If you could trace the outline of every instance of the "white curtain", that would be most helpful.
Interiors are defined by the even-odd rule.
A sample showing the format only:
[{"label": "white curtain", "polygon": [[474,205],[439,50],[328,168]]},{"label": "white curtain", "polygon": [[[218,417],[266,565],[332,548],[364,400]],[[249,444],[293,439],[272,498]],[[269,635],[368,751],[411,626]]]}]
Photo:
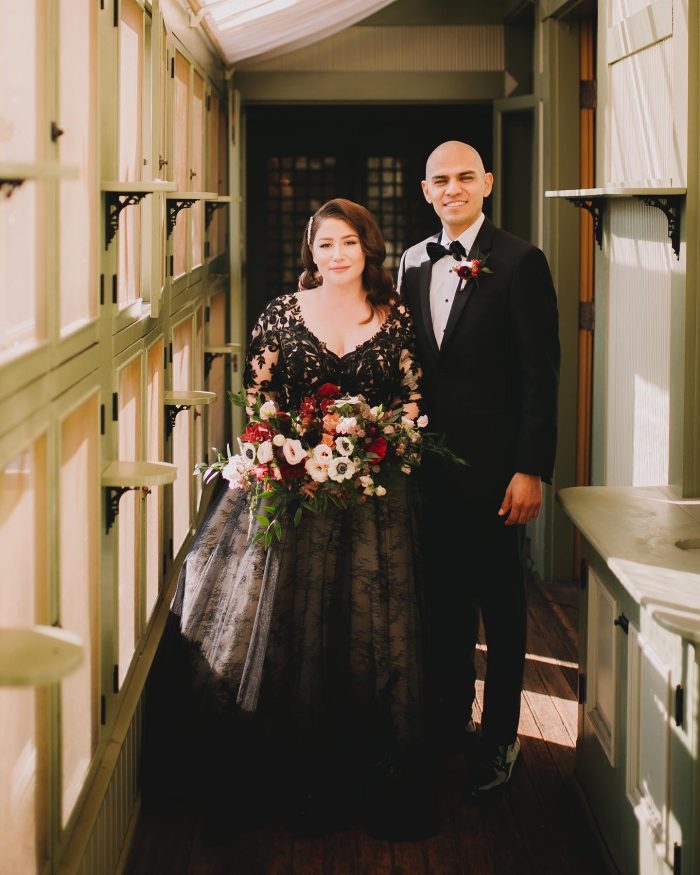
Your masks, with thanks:
[{"label": "white curtain", "polygon": [[263,59],[301,48],[345,29],[390,4],[394,0],[199,0],[198,6],[207,23],[215,35],[229,63],[234,64],[248,58]]}]

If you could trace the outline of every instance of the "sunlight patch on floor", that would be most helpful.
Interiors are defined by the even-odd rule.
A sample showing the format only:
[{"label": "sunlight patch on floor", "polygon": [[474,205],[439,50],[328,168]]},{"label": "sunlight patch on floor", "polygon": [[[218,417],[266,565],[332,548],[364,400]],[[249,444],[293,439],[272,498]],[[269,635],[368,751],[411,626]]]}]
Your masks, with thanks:
[{"label": "sunlight patch on floor", "polygon": [[[521,717],[517,735],[527,737],[573,749],[576,743],[577,712],[578,704],[575,699],[567,699],[525,689],[522,694]],[[476,689],[478,712],[475,716],[480,721],[482,713],[484,684],[483,680],[477,680]]]},{"label": "sunlight patch on floor", "polygon": [[[577,669],[579,663],[537,654],[526,653],[526,659],[529,660],[554,665],[564,668]],[[487,648],[485,644],[479,643],[475,647],[481,651],[486,652]]]}]

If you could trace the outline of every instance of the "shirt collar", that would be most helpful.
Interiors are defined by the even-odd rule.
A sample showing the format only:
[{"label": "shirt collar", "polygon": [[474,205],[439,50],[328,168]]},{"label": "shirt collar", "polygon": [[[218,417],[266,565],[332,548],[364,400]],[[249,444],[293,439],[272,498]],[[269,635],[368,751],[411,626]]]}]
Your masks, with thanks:
[{"label": "shirt collar", "polygon": [[[485,215],[482,211],[474,223],[456,238],[464,247],[465,250],[468,254],[472,247],[481,228],[485,219]],[[451,241],[443,227],[438,241],[444,246],[448,246]]]}]

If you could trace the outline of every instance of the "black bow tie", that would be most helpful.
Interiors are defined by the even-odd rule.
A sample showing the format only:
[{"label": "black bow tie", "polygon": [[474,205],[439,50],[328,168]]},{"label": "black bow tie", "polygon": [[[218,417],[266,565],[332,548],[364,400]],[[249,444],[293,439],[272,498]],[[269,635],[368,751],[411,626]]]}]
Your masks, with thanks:
[{"label": "black bow tie", "polygon": [[426,249],[428,256],[433,264],[445,256],[450,255],[457,261],[461,261],[463,257],[466,257],[466,250],[459,240],[453,240],[448,248],[432,240],[426,244]]}]

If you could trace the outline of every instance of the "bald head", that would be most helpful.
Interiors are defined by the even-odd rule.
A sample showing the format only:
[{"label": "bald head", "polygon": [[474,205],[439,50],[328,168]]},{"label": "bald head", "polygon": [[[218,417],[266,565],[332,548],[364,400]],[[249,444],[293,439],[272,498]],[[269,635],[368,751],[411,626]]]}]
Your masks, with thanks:
[{"label": "bald head", "polygon": [[458,163],[465,160],[485,173],[484,165],[480,155],[471,145],[458,141],[446,141],[435,148],[428,157],[426,163],[426,179],[430,179],[431,168],[436,164],[440,164],[444,162],[451,163]]},{"label": "bald head", "polygon": [[475,222],[481,215],[484,198],[490,194],[493,182],[493,174],[485,172],[483,162],[479,154],[471,145],[458,141],[447,141],[436,147],[426,161],[426,178],[421,182],[425,198],[433,207],[449,237],[455,239]]}]

